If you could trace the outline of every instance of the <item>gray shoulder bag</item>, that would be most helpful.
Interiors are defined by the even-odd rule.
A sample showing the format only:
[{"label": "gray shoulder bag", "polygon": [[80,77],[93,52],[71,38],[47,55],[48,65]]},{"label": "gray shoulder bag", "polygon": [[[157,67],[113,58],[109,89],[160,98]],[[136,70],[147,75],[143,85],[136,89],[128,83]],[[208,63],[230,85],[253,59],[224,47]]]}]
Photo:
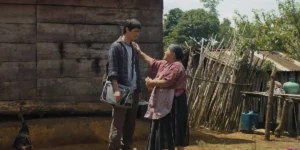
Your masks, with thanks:
[{"label": "gray shoulder bag", "polygon": [[[127,108],[131,108],[131,107],[133,100],[133,91],[130,87],[120,84],[118,84],[120,91],[120,100],[117,102],[114,95],[114,91],[112,82],[108,80],[108,78],[107,77],[102,91],[102,93],[100,99],[100,101],[110,104],[114,105],[116,107]],[[135,67],[134,64],[134,49],[132,46],[132,76],[133,74],[133,67]],[[123,47],[124,47],[122,43],[120,43],[121,47],[121,52],[123,52]],[[132,77],[133,79],[133,76]]]}]

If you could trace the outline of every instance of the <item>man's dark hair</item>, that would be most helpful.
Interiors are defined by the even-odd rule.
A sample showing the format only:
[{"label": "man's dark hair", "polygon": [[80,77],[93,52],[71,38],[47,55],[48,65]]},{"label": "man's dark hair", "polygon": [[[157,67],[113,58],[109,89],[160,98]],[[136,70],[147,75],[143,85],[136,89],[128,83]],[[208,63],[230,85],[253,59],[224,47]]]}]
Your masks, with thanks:
[{"label": "man's dark hair", "polygon": [[126,20],[123,30],[123,34],[126,34],[126,28],[130,29],[128,30],[130,31],[134,29],[135,28],[141,29],[141,24],[138,20],[134,19],[129,19],[127,20]]}]

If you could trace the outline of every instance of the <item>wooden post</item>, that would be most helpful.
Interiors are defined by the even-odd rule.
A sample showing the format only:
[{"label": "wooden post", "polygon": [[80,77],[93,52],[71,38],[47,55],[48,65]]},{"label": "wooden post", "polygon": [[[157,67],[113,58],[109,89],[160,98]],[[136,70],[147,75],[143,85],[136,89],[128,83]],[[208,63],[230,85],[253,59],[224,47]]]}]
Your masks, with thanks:
[{"label": "wooden post", "polygon": [[286,97],[282,97],[283,100],[284,98],[284,102],[281,116],[279,123],[276,129],[275,130],[275,135],[278,139],[281,135],[281,133],[283,129],[284,125],[286,122],[289,105],[289,102],[285,100],[285,98]]},{"label": "wooden post", "polygon": [[192,48],[190,46],[188,61],[187,70],[187,74],[191,76],[191,75],[192,71],[191,73],[192,66],[193,56],[194,56]]},{"label": "wooden post", "polygon": [[242,94],[243,98],[243,103],[242,112],[245,112],[247,109],[247,105],[246,107],[247,102],[246,104],[247,96],[246,94]]},{"label": "wooden post", "polygon": [[269,141],[270,139],[270,126],[272,110],[272,105],[274,89],[274,83],[276,71],[276,66],[273,66],[272,72],[270,78],[270,84],[268,100],[267,106],[267,110],[265,126],[265,137],[264,139]]},{"label": "wooden post", "polygon": [[22,114],[25,115],[33,115],[54,114],[100,114],[98,115],[105,114],[109,114],[111,111],[111,106],[105,103],[97,102],[85,102],[87,103],[81,102],[76,103],[74,102],[45,102],[29,101],[22,104],[16,101],[9,101],[5,102],[4,101],[0,102],[0,115],[18,115],[20,112],[20,105],[22,105]]},{"label": "wooden post", "polygon": [[281,117],[283,113],[282,111],[284,100],[285,100],[284,97],[280,97],[279,99],[278,97],[277,111],[277,117],[276,121],[278,125],[279,125],[279,124],[281,121]]},{"label": "wooden post", "polygon": [[[194,55],[191,47],[190,46],[189,55],[187,69],[187,75],[192,77],[192,70],[191,72],[192,67],[193,57]],[[187,92],[189,92],[191,87],[190,85],[193,80],[193,78],[189,78],[188,81],[187,87],[185,88],[187,88]],[[188,93],[187,93],[188,95],[190,94]]]}]

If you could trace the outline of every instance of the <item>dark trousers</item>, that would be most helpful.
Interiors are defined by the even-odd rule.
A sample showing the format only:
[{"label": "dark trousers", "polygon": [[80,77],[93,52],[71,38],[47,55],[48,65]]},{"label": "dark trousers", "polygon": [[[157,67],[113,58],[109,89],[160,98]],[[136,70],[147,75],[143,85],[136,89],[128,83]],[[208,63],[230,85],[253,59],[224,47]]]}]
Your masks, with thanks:
[{"label": "dark trousers", "polygon": [[132,108],[128,109],[122,108],[113,107],[112,117],[112,121],[109,136],[109,148],[115,150],[113,149],[118,149],[122,146],[123,149],[129,150],[130,149],[132,144],[133,144],[133,137],[135,126],[137,112],[138,108],[139,96],[139,92],[134,92],[133,97],[133,99]]}]

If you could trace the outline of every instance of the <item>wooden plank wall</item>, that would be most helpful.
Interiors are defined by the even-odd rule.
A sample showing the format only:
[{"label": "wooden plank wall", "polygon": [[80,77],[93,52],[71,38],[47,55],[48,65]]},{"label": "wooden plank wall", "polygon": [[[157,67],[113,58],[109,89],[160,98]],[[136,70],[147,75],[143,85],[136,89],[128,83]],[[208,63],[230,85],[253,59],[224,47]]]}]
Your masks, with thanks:
[{"label": "wooden plank wall", "polygon": [[[50,101],[70,101],[83,102],[98,101],[102,87],[101,84],[101,79],[106,61],[109,46],[113,42],[121,35],[121,30],[125,20],[131,18],[135,18],[141,21],[142,25],[142,31],[138,41],[146,53],[155,58],[161,58],[163,53],[162,38],[162,22],[163,0],[62,0],[0,0],[0,101],[27,100]],[[141,62],[141,68],[145,77],[147,70],[147,66],[145,62]]]}]

